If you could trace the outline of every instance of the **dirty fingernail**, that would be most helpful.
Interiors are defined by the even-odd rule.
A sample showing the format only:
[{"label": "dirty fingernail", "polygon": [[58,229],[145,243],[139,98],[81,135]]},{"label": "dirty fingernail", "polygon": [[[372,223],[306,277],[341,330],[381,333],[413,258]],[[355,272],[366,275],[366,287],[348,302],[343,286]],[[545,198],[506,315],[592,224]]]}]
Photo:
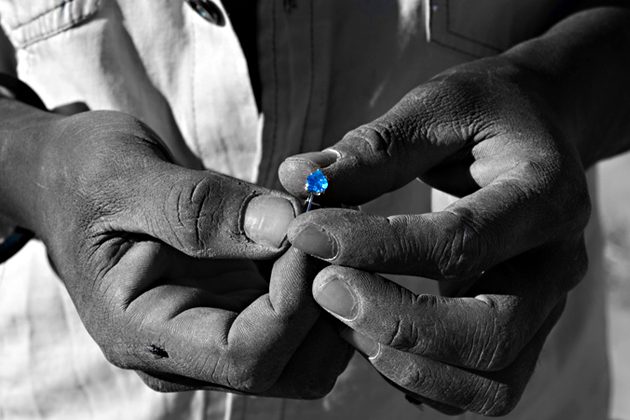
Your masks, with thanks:
[{"label": "dirty fingernail", "polygon": [[313,256],[328,260],[333,258],[337,255],[338,247],[336,240],[324,230],[316,226],[308,224],[298,232],[291,241],[293,245],[302,251]]},{"label": "dirty fingernail", "polygon": [[314,296],[317,303],[327,310],[345,319],[353,319],[356,315],[358,310],[356,297],[345,281],[337,277],[333,277],[333,279],[324,284],[321,288],[315,292]]},{"label": "dirty fingernail", "polygon": [[308,161],[312,163],[316,166],[320,168],[324,168],[331,165],[338,159],[339,155],[338,153],[332,150],[323,150],[325,151],[314,152],[310,152],[297,155],[291,157],[288,159]]},{"label": "dirty fingernail", "polygon": [[287,200],[281,197],[266,195],[262,195],[254,198],[248,203],[245,213],[243,225],[244,232],[250,240],[259,244],[277,248],[281,246],[286,236],[288,226],[295,217],[295,212],[291,203]]}]

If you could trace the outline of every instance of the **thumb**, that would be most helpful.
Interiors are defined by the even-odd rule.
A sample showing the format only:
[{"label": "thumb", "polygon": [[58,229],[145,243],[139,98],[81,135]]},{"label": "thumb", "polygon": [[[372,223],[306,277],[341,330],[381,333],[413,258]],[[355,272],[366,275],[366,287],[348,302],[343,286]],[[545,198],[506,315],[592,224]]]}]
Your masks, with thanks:
[{"label": "thumb", "polygon": [[329,181],[329,187],[321,201],[327,203],[361,204],[393,190],[398,189],[438,164],[461,147],[461,143],[456,132],[435,122],[435,109],[426,106],[422,97],[426,94],[421,90],[409,94],[387,113],[376,120],[350,131],[335,145],[323,151],[301,154],[287,158],[280,167],[279,172],[280,181],[286,190],[297,196],[305,196],[304,183],[307,175],[318,168],[322,169]]},{"label": "thumb", "polygon": [[154,163],[149,171],[134,183],[132,198],[125,208],[123,217],[118,218],[118,229],[152,236],[190,256],[221,258],[244,258],[255,259],[268,258],[278,254],[287,246],[286,235],[287,227],[299,212],[299,202],[290,196],[245,182],[213,171],[190,170],[164,161]]}]

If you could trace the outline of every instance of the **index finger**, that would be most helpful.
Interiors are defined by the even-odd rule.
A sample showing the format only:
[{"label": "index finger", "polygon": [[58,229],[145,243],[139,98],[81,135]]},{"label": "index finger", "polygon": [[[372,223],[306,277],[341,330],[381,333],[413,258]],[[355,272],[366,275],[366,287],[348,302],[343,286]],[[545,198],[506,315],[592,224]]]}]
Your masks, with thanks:
[{"label": "index finger", "polygon": [[498,263],[548,242],[557,240],[567,234],[580,231],[588,216],[588,211],[576,219],[561,216],[566,206],[571,207],[570,213],[584,204],[578,197],[558,205],[545,194],[538,194],[521,178],[513,178],[513,174],[506,174],[487,186],[455,202],[442,211],[425,214],[413,214],[382,217],[344,209],[321,209],[301,214],[289,225],[288,238],[293,245],[303,251],[333,264],[380,272],[419,275],[440,279],[454,279],[474,276]]},{"label": "index finger", "polygon": [[[305,196],[304,181],[309,173],[318,168],[322,168],[329,181],[329,186],[321,201],[327,203],[362,204],[383,194],[401,187],[441,162],[454,153],[466,146],[466,142],[460,140],[454,124],[441,113],[436,115],[431,96],[438,83],[432,82],[409,93],[387,113],[373,121],[348,132],[338,143],[322,152],[312,152],[289,157],[282,164],[279,169],[280,181],[287,191],[296,196]],[[437,136],[429,133],[431,127],[435,129]]]}]

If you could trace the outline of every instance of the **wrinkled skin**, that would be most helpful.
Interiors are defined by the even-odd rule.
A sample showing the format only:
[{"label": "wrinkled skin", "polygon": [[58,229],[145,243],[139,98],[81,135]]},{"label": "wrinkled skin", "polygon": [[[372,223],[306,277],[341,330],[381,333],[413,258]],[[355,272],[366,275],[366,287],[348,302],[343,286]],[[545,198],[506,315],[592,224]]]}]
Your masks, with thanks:
[{"label": "wrinkled skin", "polygon": [[[343,334],[385,378],[411,398],[452,414],[467,410],[486,415],[504,415],[515,407],[531,375],[544,340],[562,311],[568,293],[585,274],[587,262],[582,232],[589,217],[590,203],[584,172],[577,150],[554,121],[554,112],[537,96],[537,87],[523,70],[502,56],[462,65],[440,75],[409,93],[384,116],[352,131],[328,150],[289,157],[279,171],[286,190],[299,195],[299,187],[293,180],[321,165],[332,186],[320,200],[329,203],[361,204],[400,187],[417,178],[434,187],[461,197],[441,212],[380,217],[346,209],[322,209],[300,215],[290,224],[289,239],[296,248],[333,264],[319,273],[312,288],[316,300],[348,327]],[[416,295],[374,273],[392,273],[424,276],[440,280],[444,296]]]},{"label": "wrinkled skin", "polygon": [[[322,264],[293,248],[287,250],[286,240],[278,246],[272,241],[255,242],[245,234],[247,218],[260,209],[249,204],[268,196],[291,220],[299,210],[300,203],[288,195],[266,189],[210,171],[189,170],[172,164],[158,137],[141,122],[125,114],[113,112],[87,112],[68,117],[37,114],[38,122],[11,133],[25,144],[41,144],[37,175],[30,174],[28,188],[36,188],[36,202],[14,207],[24,209],[15,219],[36,232],[46,245],[53,266],[65,284],[85,326],[113,365],[136,370],[151,389],[166,391],[210,388],[262,395],[313,399],[329,392],[348,361],[353,349],[342,340],[328,319],[324,319],[310,292],[312,280]],[[270,278],[263,278],[253,260],[276,258]]]}]

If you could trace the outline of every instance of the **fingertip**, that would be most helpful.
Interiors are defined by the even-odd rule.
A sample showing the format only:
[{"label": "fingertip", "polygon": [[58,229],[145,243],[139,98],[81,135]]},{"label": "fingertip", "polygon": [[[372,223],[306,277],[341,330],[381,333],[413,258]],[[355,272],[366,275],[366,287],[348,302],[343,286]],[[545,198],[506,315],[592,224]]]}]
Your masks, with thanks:
[{"label": "fingertip", "polygon": [[328,266],[319,272],[315,278],[312,287],[312,293],[315,300],[320,306],[341,320],[349,322],[353,320],[358,316],[360,308],[360,300],[350,283],[348,282],[347,271],[353,269],[335,266]]},{"label": "fingertip", "polygon": [[287,192],[298,197],[306,198],[307,194],[304,187],[307,176],[318,168],[308,162],[294,159],[295,158],[289,158],[280,165],[278,172],[280,183]]},{"label": "fingertip", "polygon": [[304,186],[307,176],[316,170],[321,168],[326,174],[326,168],[336,162],[340,155],[335,151],[331,149],[318,152],[310,152],[288,157],[280,166],[278,172],[280,181],[284,188],[290,193],[299,197],[306,197],[307,194]]},{"label": "fingertip", "polygon": [[318,272],[313,281],[312,286],[312,292],[315,299],[317,300],[317,298],[324,286],[330,281],[335,278],[343,276],[344,267],[330,265],[324,268]]},{"label": "fingertip", "polygon": [[299,206],[294,202],[284,197],[272,195],[259,195],[252,198],[246,205],[245,214],[243,220],[243,231],[249,240],[263,246],[280,249],[288,248],[287,233],[289,226],[299,212]]},{"label": "fingertip", "polygon": [[330,261],[334,260],[337,256],[339,251],[339,244],[336,238],[325,229],[315,224],[309,223],[300,223],[297,227],[290,226],[288,232],[288,239],[291,244],[302,251],[310,255],[323,260]]},{"label": "fingertip", "polygon": [[304,228],[309,225],[313,223],[317,218],[320,209],[316,209],[308,212],[297,215],[292,221],[288,227],[287,232],[287,238],[292,245],[295,239]]}]

